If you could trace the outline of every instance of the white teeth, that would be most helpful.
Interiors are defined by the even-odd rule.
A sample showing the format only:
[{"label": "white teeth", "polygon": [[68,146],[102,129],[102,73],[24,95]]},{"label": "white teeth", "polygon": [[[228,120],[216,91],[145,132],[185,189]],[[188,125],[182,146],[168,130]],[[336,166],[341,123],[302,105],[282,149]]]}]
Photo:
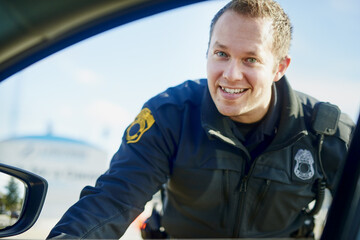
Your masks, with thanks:
[{"label": "white teeth", "polygon": [[227,93],[234,94],[241,93],[245,91],[245,89],[233,89],[221,87],[223,91]]}]

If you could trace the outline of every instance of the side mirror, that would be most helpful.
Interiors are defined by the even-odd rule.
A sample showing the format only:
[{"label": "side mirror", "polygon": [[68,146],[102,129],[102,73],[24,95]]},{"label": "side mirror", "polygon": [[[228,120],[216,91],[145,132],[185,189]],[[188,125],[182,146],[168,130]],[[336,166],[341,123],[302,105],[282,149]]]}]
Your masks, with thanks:
[{"label": "side mirror", "polygon": [[7,237],[20,234],[31,228],[38,218],[44,203],[48,185],[46,180],[39,176],[21,169],[2,164],[0,164],[0,237]]}]

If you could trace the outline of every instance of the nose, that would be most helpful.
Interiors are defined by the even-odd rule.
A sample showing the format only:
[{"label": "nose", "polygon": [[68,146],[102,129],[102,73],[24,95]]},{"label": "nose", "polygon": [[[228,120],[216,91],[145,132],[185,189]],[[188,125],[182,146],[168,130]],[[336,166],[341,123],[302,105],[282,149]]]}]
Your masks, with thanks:
[{"label": "nose", "polygon": [[232,60],[228,62],[223,72],[223,78],[224,78],[229,81],[237,81],[242,80],[244,76],[241,62],[239,62],[235,60]]}]

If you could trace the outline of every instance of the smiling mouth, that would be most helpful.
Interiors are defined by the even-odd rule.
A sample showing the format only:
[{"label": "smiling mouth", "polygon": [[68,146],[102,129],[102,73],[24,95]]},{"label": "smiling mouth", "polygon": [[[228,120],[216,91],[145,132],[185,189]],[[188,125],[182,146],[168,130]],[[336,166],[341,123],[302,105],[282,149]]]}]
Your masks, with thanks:
[{"label": "smiling mouth", "polygon": [[226,93],[233,94],[237,94],[242,93],[248,90],[249,89],[236,89],[221,87],[222,91]]}]

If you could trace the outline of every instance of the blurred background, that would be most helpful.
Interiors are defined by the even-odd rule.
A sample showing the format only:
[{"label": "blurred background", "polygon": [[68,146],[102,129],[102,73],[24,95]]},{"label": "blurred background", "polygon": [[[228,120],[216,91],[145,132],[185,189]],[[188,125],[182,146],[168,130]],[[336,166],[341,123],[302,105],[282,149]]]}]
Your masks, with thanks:
[{"label": "blurred background", "polygon": [[[214,14],[228,1],[208,1],[174,10],[130,23],[100,34],[57,53],[37,63],[14,75],[0,84],[0,161],[30,170],[46,178],[49,182],[49,190],[42,214],[35,227],[17,238],[44,238],[66,210],[72,204],[78,199],[80,191],[85,185],[94,185],[97,176],[107,169],[110,159],[120,146],[123,132],[139,112],[142,106],[149,98],[171,86],[177,85],[188,79],[206,78],[206,54],[210,21]],[[307,93],[321,100],[336,104],[355,121],[359,113],[360,67],[360,29],[358,25],[360,21],[360,2],[355,0],[344,0],[292,1],[280,0],[279,2],[288,14],[294,26],[293,40],[290,52],[292,62],[286,74],[294,89]],[[123,239],[140,239],[135,222]]]}]

